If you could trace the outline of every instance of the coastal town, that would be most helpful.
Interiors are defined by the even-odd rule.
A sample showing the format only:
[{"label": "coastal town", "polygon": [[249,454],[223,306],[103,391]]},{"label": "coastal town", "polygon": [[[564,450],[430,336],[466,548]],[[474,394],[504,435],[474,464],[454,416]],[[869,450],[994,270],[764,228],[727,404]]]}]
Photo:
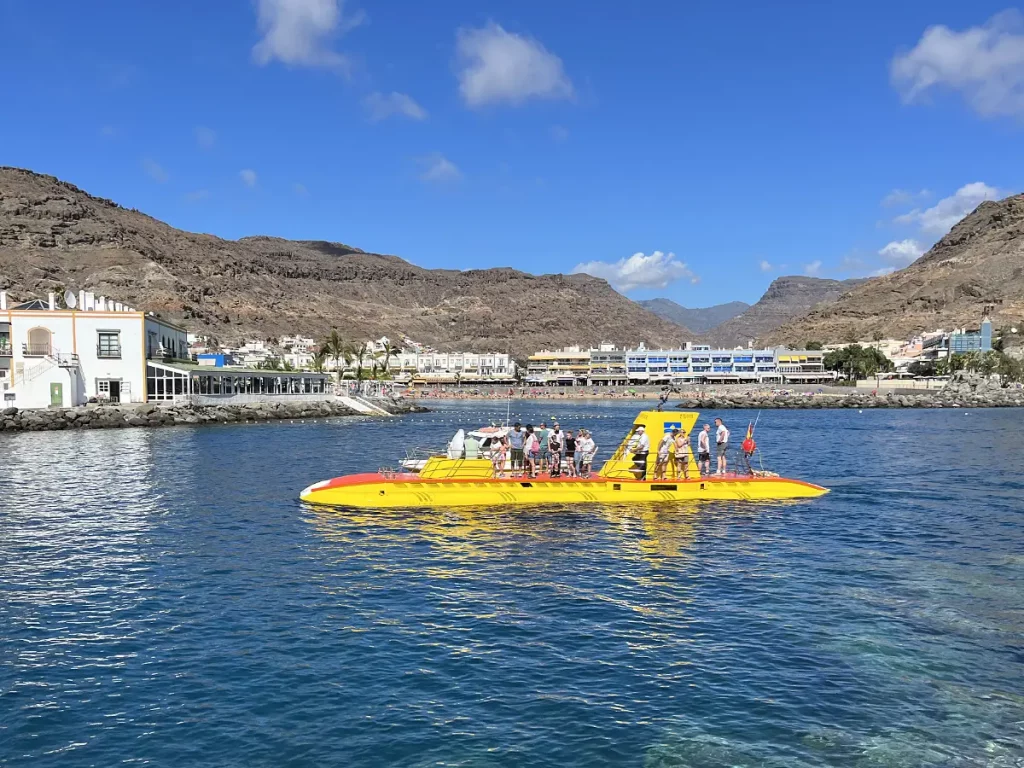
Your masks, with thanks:
[{"label": "coastal town", "polygon": [[[933,387],[935,379],[964,368],[1012,382],[1020,379],[1020,360],[997,349],[1008,335],[1015,341],[1016,327],[996,333],[986,315],[975,329],[938,330],[906,340],[876,339],[840,344],[807,343],[801,347],[715,349],[699,343],[685,343],[674,349],[649,349],[641,342],[626,350],[606,342],[594,348],[575,346],[539,351],[518,362],[507,352],[441,351],[407,338],[346,341],[336,330],[321,340],[295,335],[271,339],[252,339],[233,348],[190,333],[188,328],[85,290],[15,303],[0,291],[0,391],[5,409],[68,408],[87,404],[232,405],[248,403],[322,401],[341,396],[419,394],[456,389],[503,396],[511,390],[524,397],[539,391],[591,389],[594,394],[630,387],[700,388],[708,386],[809,387],[847,382],[872,389]],[[353,400],[371,413],[373,403]]]}]

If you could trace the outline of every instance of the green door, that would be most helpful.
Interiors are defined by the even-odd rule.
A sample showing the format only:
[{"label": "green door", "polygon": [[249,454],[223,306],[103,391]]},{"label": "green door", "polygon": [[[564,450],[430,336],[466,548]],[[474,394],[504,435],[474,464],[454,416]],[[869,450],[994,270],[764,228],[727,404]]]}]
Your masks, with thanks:
[{"label": "green door", "polygon": [[63,406],[63,387],[62,383],[50,383],[50,402],[51,406]]}]

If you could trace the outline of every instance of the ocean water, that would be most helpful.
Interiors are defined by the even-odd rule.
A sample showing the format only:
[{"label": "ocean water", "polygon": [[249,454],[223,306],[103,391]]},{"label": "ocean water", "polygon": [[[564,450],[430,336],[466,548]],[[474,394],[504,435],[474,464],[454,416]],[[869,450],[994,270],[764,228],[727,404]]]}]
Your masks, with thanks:
[{"label": "ocean water", "polygon": [[[459,402],[389,422],[353,420],[0,436],[0,766],[635,766],[644,768],[754,766],[1024,766],[1024,411],[765,411],[757,427],[766,467],[833,488],[824,498],[799,503],[357,512],[306,507],[296,500],[300,488],[325,477],[392,464],[406,447],[443,443],[457,429],[504,416],[504,404]],[[564,427],[589,426],[606,448],[619,441],[638,403],[512,403],[523,421],[557,417]],[[737,435],[755,414],[727,411],[724,415]]]}]

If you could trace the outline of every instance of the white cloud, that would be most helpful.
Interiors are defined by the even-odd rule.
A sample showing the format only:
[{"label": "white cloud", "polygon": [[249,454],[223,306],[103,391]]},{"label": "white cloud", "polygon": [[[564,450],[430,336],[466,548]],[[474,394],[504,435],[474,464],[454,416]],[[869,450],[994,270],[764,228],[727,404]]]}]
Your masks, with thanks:
[{"label": "white cloud", "polygon": [[244,184],[249,187],[255,187],[257,183],[257,175],[255,171],[251,169],[244,169],[239,172],[239,176]]},{"label": "white cloud", "polygon": [[931,194],[929,190],[925,189],[914,192],[897,188],[889,192],[881,202],[881,206],[890,207],[909,205],[927,199]]},{"label": "white cloud", "polygon": [[896,268],[892,266],[886,266],[869,273],[867,277],[878,277],[890,274],[894,272]]},{"label": "white cloud", "polygon": [[419,177],[423,181],[433,183],[441,183],[457,181],[462,178],[462,173],[456,165],[439,153],[435,153],[419,159],[423,169]]},{"label": "white cloud", "polygon": [[564,70],[562,60],[535,40],[508,32],[493,22],[482,28],[476,29],[461,28],[457,33],[456,51],[460,62],[458,74],[460,92],[466,104],[473,107],[502,102],[518,105],[531,98],[565,99],[573,96],[573,85]]},{"label": "white cloud", "polygon": [[822,260],[816,260],[804,265],[804,274],[807,276],[816,276],[820,275],[822,264]]},{"label": "white cloud", "polygon": [[332,49],[332,40],[364,22],[366,16],[360,11],[345,19],[343,13],[344,0],[257,0],[258,27],[263,37],[252,49],[254,60],[262,66],[276,60],[288,65],[327,68],[347,75],[350,69],[350,62],[348,57]]},{"label": "white cloud", "polygon": [[913,239],[905,239],[903,240],[890,242],[878,251],[878,255],[885,261],[901,267],[911,263],[918,258],[925,252],[925,248],[917,241]]},{"label": "white cloud", "polygon": [[154,160],[150,158],[144,158],[142,162],[143,169],[151,178],[159,183],[165,183],[169,177],[164,168]]},{"label": "white cloud", "polygon": [[678,260],[673,252],[665,253],[659,251],[655,251],[649,256],[639,252],[615,262],[593,261],[577,264],[572,273],[584,273],[606,279],[617,291],[626,292],[639,288],[663,288],[679,279],[688,278],[693,285],[699,282],[699,278],[689,268],[687,264]]},{"label": "white cloud", "polygon": [[304,184],[300,183],[294,183],[292,186],[293,192],[300,197],[309,197],[309,192],[307,188]]},{"label": "white cloud", "polygon": [[394,116],[401,116],[420,121],[426,119],[428,115],[426,110],[408,95],[396,92],[386,93],[375,92],[368,95],[363,101],[371,120],[375,122]]},{"label": "white cloud", "polygon": [[210,194],[209,190],[205,189],[200,189],[188,193],[184,196],[187,202],[199,202],[209,198]]},{"label": "white cloud", "polygon": [[865,267],[865,263],[863,259],[852,253],[844,255],[838,266],[838,271],[842,273],[851,273],[860,271]]},{"label": "white cloud", "polygon": [[918,225],[922,233],[936,237],[941,237],[963,218],[970,213],[983,201],[998,199],[999,190],[982,182],[975,182],[962,186],[954,195],[941,199],[935,206],[923,210],[914,209],[895,218],[894,223]]},{"label": "white cloud", "polygon": [[1024,115],[1024,18],[1019,11],[1009,10],[991,17],[983,26],[972,27],[960,32],[938,25],[927,28],[915,47],[907,53],[895,56],[891,64],[891,79],[906,103],[914,102],[936,88],[946,88],[959,92],[976,113],[986,117],[1001,115]]},{"label": "white cloud", "polygon": [[759,267],[762,272],[768,272],[773,270],[774,266],[766,260],[760,260]]},{"label": "white cloud", "polygon": [[208,150],[212,148],[216,141],[216,133],[210,128],[203,126],[198,126],[195,130],[195,134],[198,145],[203,149]]}]

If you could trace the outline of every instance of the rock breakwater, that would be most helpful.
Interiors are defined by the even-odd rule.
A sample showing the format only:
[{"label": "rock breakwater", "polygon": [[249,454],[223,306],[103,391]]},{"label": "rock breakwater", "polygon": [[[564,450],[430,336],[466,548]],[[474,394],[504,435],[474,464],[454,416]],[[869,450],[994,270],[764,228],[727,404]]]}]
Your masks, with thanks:
[{"label": "rock breakwater", "polygon": [[959,408],[1024,407],[1024,389],[1007,389],[975,391],[946,388],[947,389],[910,394],[891,393],[874,395],[870,393],[845,395],[752,395],[738,394],[685,399],[679,402],[677,408],[689,410],[757,409],[829,409],[852,408],[858,409],[877,408]]},{"label": "rock breakwater", "polygon": [[[294,403],[258,403],[239,405],[202,406],[182,405],[159,406],[151,404],[116,406],[91,406],[21,410],[12,407],[0,410],[0,430],[6,432],[165,426],[222,423],[254,422],[285,419],[319,418],[361,415],[339,401]],[[422,407],[414,404],[392,401],[381,405],[393,414],[425,411]]]}]

